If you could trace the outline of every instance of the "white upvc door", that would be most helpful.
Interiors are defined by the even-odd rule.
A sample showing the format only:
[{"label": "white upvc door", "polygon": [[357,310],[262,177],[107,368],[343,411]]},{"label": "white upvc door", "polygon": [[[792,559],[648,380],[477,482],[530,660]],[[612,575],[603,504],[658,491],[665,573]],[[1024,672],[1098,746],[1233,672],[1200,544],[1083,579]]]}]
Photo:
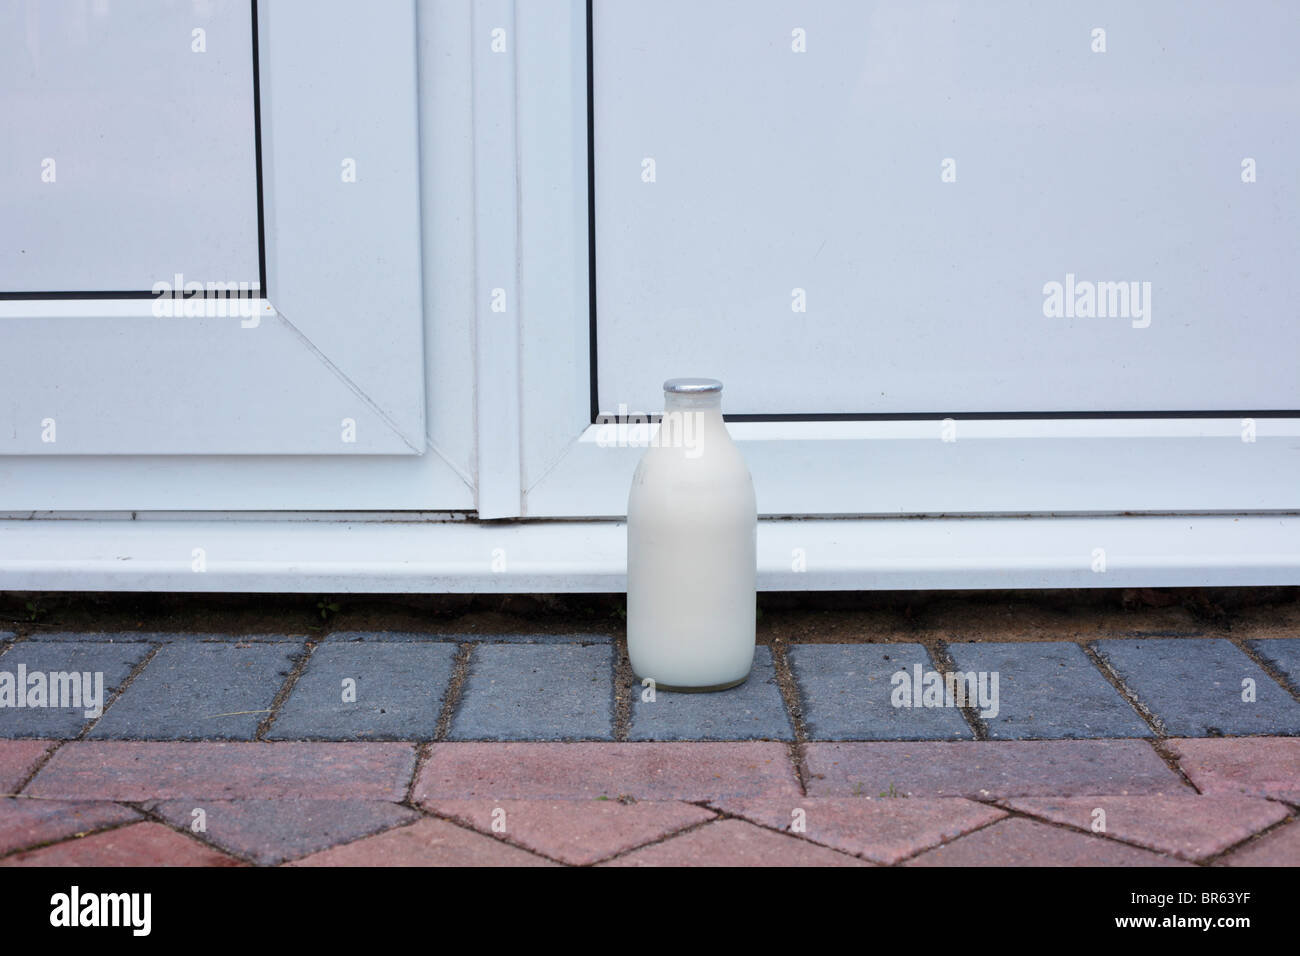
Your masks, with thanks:
[{"label": "white upvc door", "polygon": [[[1291,51],[1300,37],[1300,10],[1290,5],[1153,3],[1096,11],[1088,4],[817,3],[770,0],[749,4],[581,1],[519,7],[517,103],[497,105],[519,116],[523,492],[516,515],[621,517],[645,429],[596,425],[597,415],[659,411],[661,380],[682,374],[721,377],[732,432],[749,460],[762,515],[1072,514],[1294,512],[1300,505],[1300,331],[1291,286],[1300,251],[1300,203],[1289,172],[1300,164],[1300,88]],[[584,287],[572,268],[587,253],[590,200],[595,282]]]},{"label": "white upvc door", "polygon": [[[0,510],[421,510],[473,508],[470,254],[461,250],[472,236],[470,111],[469,23],[461,11],[406,3],[356,4],[338,0],[213,0],[201,4],[29,3],[0,2],[0,115],[6,132],[0,160]],[[159,290],[241,287],[252,301],[168,300]]]},{"label": "white upvc door", "polygon": [[[750,465],[762,515],[758,536],[762,588],[1062,587],[1295,584],[1300,563],[1300,345],[1291,280],[1300,252],[1300,206],[1290,172],[1300,166],[1300,83],[1291,65],[1300,8],[1282,3],[1039,3],[659,0],[267,0],[148,5],[172,18],[135,24],[139,4],[0,2],[0,399],[0,587],[255,590],[620,590],[626,493],[648,429],[597,424],[600,414],[659,411],[659,382],[679,374],[722,377],[730,426]],[[139,279],[254,273],[260,288],[258,317],[155,318]],[[1118,282],[1137,282],[1142,300],[1097,310]],[[261,111],[261,230],[257,192],[252,103]],[[23,70],[59,68],[60,56],[82,64],[34,86]],[[96,68],[123,102],[87,99]],[[134,59],[108,56],[121,36],[143,38]],[[189,555],[200,545],[210,555],[205,575],[195,576]],[[255,15],[259,76],[251,75]]]}]

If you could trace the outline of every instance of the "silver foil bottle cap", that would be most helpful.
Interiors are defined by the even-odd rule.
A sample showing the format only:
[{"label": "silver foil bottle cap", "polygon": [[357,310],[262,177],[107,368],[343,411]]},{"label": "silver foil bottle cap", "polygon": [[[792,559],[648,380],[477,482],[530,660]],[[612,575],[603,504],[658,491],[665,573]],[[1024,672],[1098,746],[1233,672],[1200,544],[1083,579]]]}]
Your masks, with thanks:
[{"label": "silver foil bottle cap", "polygon": [[665,393],[676,394],[697,394],[716,393],[722,391],[723,383],[717,379],[692,377],[670,379],[664,382],[663,388]]}]

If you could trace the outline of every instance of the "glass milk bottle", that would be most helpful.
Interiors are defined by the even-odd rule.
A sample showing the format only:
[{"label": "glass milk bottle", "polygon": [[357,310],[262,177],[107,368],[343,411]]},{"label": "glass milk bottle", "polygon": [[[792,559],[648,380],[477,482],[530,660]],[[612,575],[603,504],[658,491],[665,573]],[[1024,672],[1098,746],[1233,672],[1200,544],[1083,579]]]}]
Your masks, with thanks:
[{"label": "glass milk bottle", "polygon": [[652,678],[659,689],[691,691],[718,690],[744,682],[751,669],[755,645],[756,563],[756,503],[751,477],[740,452],[727,432],[721,412],[721,381],[682,377],[664,382],[665,408],[661,426],[636,469],[629,497],[627,524],[627,640],[630,663],[639,683]]}]

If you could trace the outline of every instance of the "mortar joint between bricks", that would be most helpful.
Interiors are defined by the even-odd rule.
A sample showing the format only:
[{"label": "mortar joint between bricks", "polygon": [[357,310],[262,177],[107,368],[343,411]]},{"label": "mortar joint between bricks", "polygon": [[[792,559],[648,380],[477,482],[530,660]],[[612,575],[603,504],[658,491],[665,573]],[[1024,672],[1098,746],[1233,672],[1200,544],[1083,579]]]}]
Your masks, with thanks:
[{"label": "mortar joint between bricks", "polygon": [[313,653],[320,643],[320,638],[308,638],[301,653],[274,697],[268,709],[269,711],[259,724],[253,737],[254,741],[262,741],[279,715],[281,709],[292,692],[293,688],[306,669]]},{"label": "mortar joint between bricks", "polygon": [[[936,668],[942,674],[953,674],[959,670],[946,643],[940,639],[934,639],[923,644]],[[957,708],[970,727],[976,740],[981,741],[989,740],[990,736],[987,724],[980,715],[977,706],[968,704]]]},{"label": "mortar joint between bricks", "polygon": [[613,737],[616,742],[627,742],[630,734],[632,715],[632,695],[639,693],[640,689],[630,664],[625,637],[613,639]]},{"label": "mortar joint between bricks", "polygon": [[1182,768],[1176,755],[1168,743],[1168,733],[1163,721],[1141,701],[1127,685],[1105,657],[1093,646],[1093,642],[1086,641],[1078,643],[1084,653],[1100,673],[1133,708],[1152,730],[1154,738],[1149,741],[1157,756],[1196,794],[1201,792]]},{"label": "mortar joint between bricks", "polygon": [[13,788],[12,796],[21,796],[22,792],[49,762],[67,741],[58,739],[54,744],[33,766],[23,779]]},{"label": "mortar joint between bricks", "polygon": [[141,659],[132,669],[128,676],[108,699],[104,701],[99,716],[89,720],[74,739],[78,741],[85,740],[97,724],[108,712],[112,706],[127,690],[164,646],[162,643],[151,643],[149,649]]},{"label": "mortar joint between bricks", "polygon": [[1290,811],[1287,816],[1273,824],[1253,833],[1218,852],[1204,858],[1200,861],[1203,865],[1212,866],[1225,857],[1256,843],[1275,832],[1291,825],[1300,825],[1300,817],[1290,806],[1283,804]]},{"label": "mortar joint between bricks", "polygon": [[1134,709],[1149,727],[1158,740],[1167,739],[1169,735],[1163,721],[1140,700],[1102,653],[1100,653],[1091,641],[1084,641],[1079,644],[1085,655],[1099,672]]},{"label": "mortar joint between bricks", "polygon": [[1006,815],[993,818],[951,837],[941,838],[939,842],[933,845],[924,845],[914,848],[911,852],[887,865],[891,867],[902,867],[907,863],[927,853],[971,836],[976,833],[997,825],[1019,815],[1005,806],[1000,805],[992,799],[983,799],[974,797],[967,798],[1002,811]]},{"label": "mortar joint between bricks", "polygon": [[715,806],[711,806],[706,803],[691,803],[715,814],[713,818],[686,825],[661,835],[650,841],[621,849],[609,855],[584,866],[597,866],[632,854],[650,847],[666,843],[677,838],[732,817]]},{"label": "mortar joint between bricks", "polygon": [[[29,845],[15,847],[7,852],[0,852],[0,859],[14,857],[52,846],[78,838],[54,837]],[[144,821],[138,819],[128,819],[93,829],[93,835],[97,835],[126,828]],[[138,809],[130,804],[119,803],[119,805]]]},{"label": "mortar joint between bricks", "polygon": [[[248,856],[216,843],[206,830],[196,831],[187,826],[176,823],[159,813],[153,806],[156,801],[119,802],[133,809],[143,817],[145,821],[157,823],[189,839],[195,840],[225,856],[230,857],[252,866],[265,866]],[[141,822],[140,820],[128,820],[107,829],[116,829]],[[205,801],[196,797],[194,802],[200,805]]]},{"label": "mortar joint between bricks", "polygon": [[1002,802],[995,801],[987,804],[1006,812],[1008,816],[983,824],[955,839],[962,839],[979,830],[1012,819],[1018,818],[1066,832],[1110,843],[1115,843],[1152,853],[1158,854],[1170,860],[1186,862],[1196,866],[1204,865],[1203,861],[1187,860],[1173,853],[1156,849],[1129,838],[1121,837],[1109,832],[1095,832],[1088,828],[1054,819],[1010,806],[1008,798],[999,798]]},{"label": "mortar joint between bricks", "polygon": [[1200,789],[1182,768],[1179,759],[1179,755],[1174,751],[1167,738],[1158,738],[1150,741],[1152,748],[1164,762],[1183,782],[1190,790],[1198,795],[1202,793]]},{"label": "mortar joint between bricks", "polygon": [[1227,639],[1248,657],[1296,700],[1300,702],[1300,689],[1290,681],[1286,674],[1281,671],[1270,661],[1249,645],[1245,639],[1235,635],[1229,635]]},{"label": "mortar joint between bricks", "polygon": [[456,651],[452,664],[452,673],[443,700],[433,737],[433,743],[446,740],[466,683],[471,665],[474,646],[473,642],[459,642],[456,646]]},{"label": "mortar joint between bricks", "polygon": [[428,814],[425,810],[417,804],[414,797],[415,791],[422,769],[430,758],[433,745],[433,741],[418,741],[415,745],[415,756],[410,777],[404,790],[400,805],[422,814]]},{"label": "mortar joint between bricks", "polygon": [[804,720],[799,690],[788,655],[786,642],[774,637],[769,644],[769,648],[778,685],[794,736],[787,749],[802,795],[807,795],[805,746],[808,740],[807,728]]}]

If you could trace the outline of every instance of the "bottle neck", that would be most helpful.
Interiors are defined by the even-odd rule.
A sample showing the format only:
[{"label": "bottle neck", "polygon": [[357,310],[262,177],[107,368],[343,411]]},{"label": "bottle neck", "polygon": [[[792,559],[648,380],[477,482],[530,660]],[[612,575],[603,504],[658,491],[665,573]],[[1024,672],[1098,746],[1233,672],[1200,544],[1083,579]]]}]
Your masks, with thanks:
[{"label": "bottle neck", "polygon": [[697,394],[666,392],[664,404],[666,414],[673,412],[697,412],[710,417],[715,416],[721,419],[721,392],[710,392]]},{"label": "bottle neck", "polygon": [[665,392],[664,412],[655,442],[659,447],[684,449],[687,458],[698,458],[708,445],[730,444],[721,410],[721,396],[719,392],[693,394]]}]

